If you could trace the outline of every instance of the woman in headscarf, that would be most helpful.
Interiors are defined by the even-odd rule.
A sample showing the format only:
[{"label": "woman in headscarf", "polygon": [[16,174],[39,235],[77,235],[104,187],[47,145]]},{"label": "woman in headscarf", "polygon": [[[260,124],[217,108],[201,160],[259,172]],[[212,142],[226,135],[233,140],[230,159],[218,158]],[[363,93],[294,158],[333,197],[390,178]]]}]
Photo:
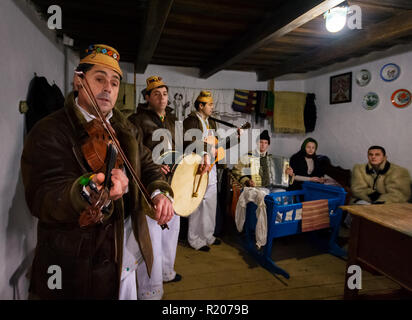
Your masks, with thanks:
[{"label": "woman in headscarf", "polygon": [[289,188],[289,190],[294,190],[301,189],[302,182],[307,181],[322,183],[326,182],[324,177],[325,173],[325,162],[321,160],[324,158],[316,155],[316,152],[318,148],[318,144],[316,140],[312,138],[308,138],[304,140],[301,146],[301,149],[290,158],[290,166],[293,170],[295,176],[293,184]]}]

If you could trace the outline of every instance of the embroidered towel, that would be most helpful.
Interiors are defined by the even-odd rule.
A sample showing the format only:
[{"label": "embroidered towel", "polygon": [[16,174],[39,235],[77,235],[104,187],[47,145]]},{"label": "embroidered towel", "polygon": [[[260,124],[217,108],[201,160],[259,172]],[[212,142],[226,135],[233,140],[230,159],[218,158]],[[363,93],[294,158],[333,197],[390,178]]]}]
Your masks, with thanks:
[{"label": "embroidered towel", "polygon": [[328,202],[327,198],[322,200],[318,200],[305,202],[302,202],[302,232],[304,232],[327,228],[330,226],[329,211]]},{"label": "embroidered towel", "polygon": [[305,133],[304,112],[306,101],[306,93],[296,92],[281,92],[275,92],[274,105],[273,119],[274,123],[274,128],[276,133]]}]

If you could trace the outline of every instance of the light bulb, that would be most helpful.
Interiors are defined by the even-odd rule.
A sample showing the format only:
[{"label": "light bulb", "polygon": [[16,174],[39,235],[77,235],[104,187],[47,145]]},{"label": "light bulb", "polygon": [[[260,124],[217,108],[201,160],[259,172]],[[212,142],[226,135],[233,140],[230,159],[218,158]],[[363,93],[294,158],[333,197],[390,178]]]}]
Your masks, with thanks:
[{"label": "light bulb", "polygon": [[348,8],[346,7],[336,7],[329,10],[329,11],[324,14],[324,16],[326,20],[326,28],[329,32],[334,33],[339,31],[343,29],[346,23],[347,12]]}]

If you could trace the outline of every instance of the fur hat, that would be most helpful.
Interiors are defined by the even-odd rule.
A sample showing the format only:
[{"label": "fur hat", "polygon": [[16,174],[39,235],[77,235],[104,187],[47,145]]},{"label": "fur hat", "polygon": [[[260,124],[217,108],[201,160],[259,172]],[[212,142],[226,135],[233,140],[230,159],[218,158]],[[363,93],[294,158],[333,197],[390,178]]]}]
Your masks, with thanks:
[{"label": "fur hat", "polygon": [[270,143],[270,137],[268,133],[268,130],[264,130],[261,134],[260,133],[259,140],[267,140],[269,145]]}]

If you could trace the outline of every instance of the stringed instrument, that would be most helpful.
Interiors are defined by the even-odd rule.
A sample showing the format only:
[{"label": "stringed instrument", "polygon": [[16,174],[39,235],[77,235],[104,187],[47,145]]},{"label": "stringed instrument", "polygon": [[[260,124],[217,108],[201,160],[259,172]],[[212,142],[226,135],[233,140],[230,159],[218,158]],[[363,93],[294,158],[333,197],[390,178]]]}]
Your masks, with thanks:
[{"label": "stringed instrument", "polygon": [[[209,136],[205,138],[205,142],[210,145],[215,145],[213,146],[217,147],[216,152],[216,158],[213,164],[225,158],[225,149],[223,146],[219,146],[219,141],[217,137],[215,136]],[[220,123],[225,124],[225,125],[233,128],[237,128],[239,130],[243,130],[248,129],[252,126],[249,122],[245,122],[241,127],[237,127],[237,126],[225,121],[211,117],[208,118],[210,119]],[[226,139],[230,138],[231,137],[226,137],[225,141],[221,143],[226,143]]]},{"label": "stringed instrument", "polygon": [[[208,171],[209,174],[211,170],[212,170],[214,165],[219,161],[223,159],[224,159],[226,154],[225,149],[223,146],[219,146],[219,141],[217,137],[215,136],[209,136],[205,138],[205,142],[209,145],[211,145],[217,147],[216,150],[215,160],[212,162],[210,167]],[[233,128],[237,128],[238,130],[249,129],[251,126],[249,122],[244,123],[242,126],[238,128],[238,127],[228,122],[218,119],[211,117],[208,118],[211,119],[215,121],[226,125]],[[201,175],[197,186],[195,191],[194,191],[192,195],[193,197],[197,197],[198,195],[199,186],[201,185],[203,175]],[[226,143],[226,142],[227,137],[224,142],[222,143]]]},{"label": "stringed instrument", "polygon": [[[119,142],[116,137],[116,133],[98,106],[97,100],[94,96],[90,86],[84,73],[80,71],[74,71],[79,78],[80,83],[85,92],[92,107],[92,112],[96,118],[92,123],[88,124],[85,128],[89,135],[89,140],[83,145],[82,150],[83,154],[92,170],[97,173],[102,171],[106,166],[106,159],[108,152],[112,147],[116,153],[113,159],[108,159],[112,166],[116,165],[120,167],[124,165],[128,170],[134,182],[143,196],[143,200],[148,204],[151,209],[150,216],[153,218],[156,209],[148,192],[134,170],[121,147]],[[103,214],[102,211],[106,202],[109,197],[110,181],[108,177],[110,173],[106,172],[104,186],[99,190],[97,190],[97,196],[91,198],[89,207],[83,212],[79,220],[80,226],[85,226],[96,220],[101,222]],[[162,229],[168,228],[167,223],[161,226]],[[114,153],[110,152],[112,158]]]}]

